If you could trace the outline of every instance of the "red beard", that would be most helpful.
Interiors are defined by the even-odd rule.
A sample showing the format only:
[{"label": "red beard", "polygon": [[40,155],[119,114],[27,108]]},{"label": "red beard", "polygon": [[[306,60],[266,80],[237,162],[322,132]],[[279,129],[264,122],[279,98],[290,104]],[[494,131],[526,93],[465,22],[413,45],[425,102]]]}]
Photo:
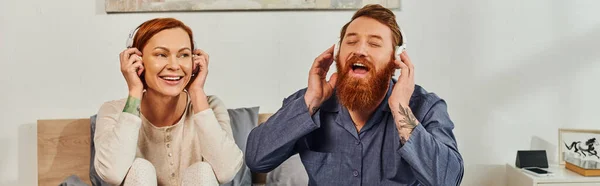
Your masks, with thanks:
[{"label": "red beard", "polygon": [[[355,111],[372,108],[378,105],[380,100],[385,96],[388,85],[394,71],[393,63],[390,62],[386,67],[379,71],[377,71],[372,62],[360,57],[352,56],[346,63],[346,64],[343,68],[340,63],[336,63],[336,66],[338,74],[338,81],[336,87],[336,94],[340,103],[349,110]],[[359,61],[365,65],[368,72],[367,76],[364,78],[358,78],[349,76],[349,73],[354,63]]]}]

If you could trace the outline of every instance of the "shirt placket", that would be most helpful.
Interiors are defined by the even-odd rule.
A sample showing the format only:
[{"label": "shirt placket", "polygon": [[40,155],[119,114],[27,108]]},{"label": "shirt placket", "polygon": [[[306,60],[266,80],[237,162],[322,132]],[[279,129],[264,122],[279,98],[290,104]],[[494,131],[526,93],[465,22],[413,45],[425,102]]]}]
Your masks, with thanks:
[{"label": "shirt placket", "polygon": [[175,159],[173,153],[173,149],[171,144],[172,142],[172,128],[167,128],[165,131],[165,144],[166,148],[167,156],[169,167],[169,176],[171,184],[172,185],[177,185],[177,177],[175,163]]},{"label": "shirt placket", "polygon": [[351,176],[357,181],[353,182],[357,184],[355,185],[362,185],[362,175],[361,173],[363,165],[363,156],[362,151],[363,147],[362,143],[360,139],[355,139],[354,143],[355,149],[353,155],[354,153],[354,163],[351,165],[354,165]]}]

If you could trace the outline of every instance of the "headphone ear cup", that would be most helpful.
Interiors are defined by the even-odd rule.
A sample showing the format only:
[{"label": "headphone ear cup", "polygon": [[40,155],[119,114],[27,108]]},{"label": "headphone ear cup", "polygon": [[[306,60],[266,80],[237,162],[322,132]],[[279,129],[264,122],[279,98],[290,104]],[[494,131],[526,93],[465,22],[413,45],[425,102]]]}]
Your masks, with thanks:
[{"label": "headphone ear cup", "polygon": [[138,29],[140,28],[138,27],[137,27],[129,33],[126,43],[126,48],[132,48],[133,46],[133,40],[136,34]]},{"label": "headphone ear cup", "polygon": [[402,46],[397,46],[395,52],[394,56],[396,60],[401,60],[399,55],[404,51],[405,51],[406,48],[405,45],[400,45]]},{"label": "headphone ear cup", "polygon": [[143,71],[140,75],[139,77],[142,82],[142,83],[144,87],[145,90],[147,86],[145,79],[145,71]]},{"label": "headphone ear cup", "polygon": [[132,39],[130,38],[128,38],[126,42],[126,48],[131,48],[132,46]]},{"label": "headphone ear cup", "polygon": [[339,54],[340,47],[340,43],[338,42],[336,43],[335,44],[333,54],[334,61],[335,61],[339,60],[337,59]]},{"label": "headphone ear cup", "polygon": [[197,70],[193,70],[192,75],[190,78],[189,82],[188,83],[185,88],[187,90],[188,90],[190,86],[194,81],[197,77],[197,75],[196,75],[199,71],[199,69],[195,69]]}]

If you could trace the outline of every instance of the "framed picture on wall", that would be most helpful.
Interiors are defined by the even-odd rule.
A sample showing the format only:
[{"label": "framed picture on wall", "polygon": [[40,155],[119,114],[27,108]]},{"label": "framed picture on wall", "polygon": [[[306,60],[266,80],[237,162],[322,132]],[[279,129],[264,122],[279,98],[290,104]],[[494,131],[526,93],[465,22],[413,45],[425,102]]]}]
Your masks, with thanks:
[{"label": "framed picture on wall", "polygon": [[356,0],[106,0],[105,9],[107,13],[133,12],[161,12],[184,11],[199,11],[238,10],[331,10],[358,9],[367,4],[380,4],[385,7],[391,9],[400,9],[400,0],[372,0],[368,1]]},{"label": "framed picture on wall", "polygon": [[567,162],[576,165],[585,169],[600,169],[600,130],[571,129],[559,129],[559,141],[558,145],[559,159],[559,163],[563,165]]}]

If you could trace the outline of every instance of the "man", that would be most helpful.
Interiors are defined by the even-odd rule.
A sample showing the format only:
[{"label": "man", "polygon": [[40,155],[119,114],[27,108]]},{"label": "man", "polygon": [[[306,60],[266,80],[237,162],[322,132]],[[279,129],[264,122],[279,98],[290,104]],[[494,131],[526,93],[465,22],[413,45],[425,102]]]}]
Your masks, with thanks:
[{"label": "man", "polygon": [[[250,169],[256,172],[268,172],[275,168],[292,155],[299,153],[309,177],[309,185],[459,185],[463,175],[463,160],[458,150],[453,131],[454,125],[448,115],[445,101],[414,83],[414,67],[406,52],[402,52],[397,61],[394,55],[395,49],[403,40],[393,12],[379,5],[367,5],[356,12],[351,21],[342,28],[339,54],[336,63],[337,71],[326,82],[326,75],[334,59],[332,46],[316,58],[309,72],[308,88],[299,91],[285,99],[282,108],[278,111],[265,123],[253,129],[249,136],[246,153],[246,162]],[[395,69],[400,69],[401,73],[397,81],[392,78]]]}]

